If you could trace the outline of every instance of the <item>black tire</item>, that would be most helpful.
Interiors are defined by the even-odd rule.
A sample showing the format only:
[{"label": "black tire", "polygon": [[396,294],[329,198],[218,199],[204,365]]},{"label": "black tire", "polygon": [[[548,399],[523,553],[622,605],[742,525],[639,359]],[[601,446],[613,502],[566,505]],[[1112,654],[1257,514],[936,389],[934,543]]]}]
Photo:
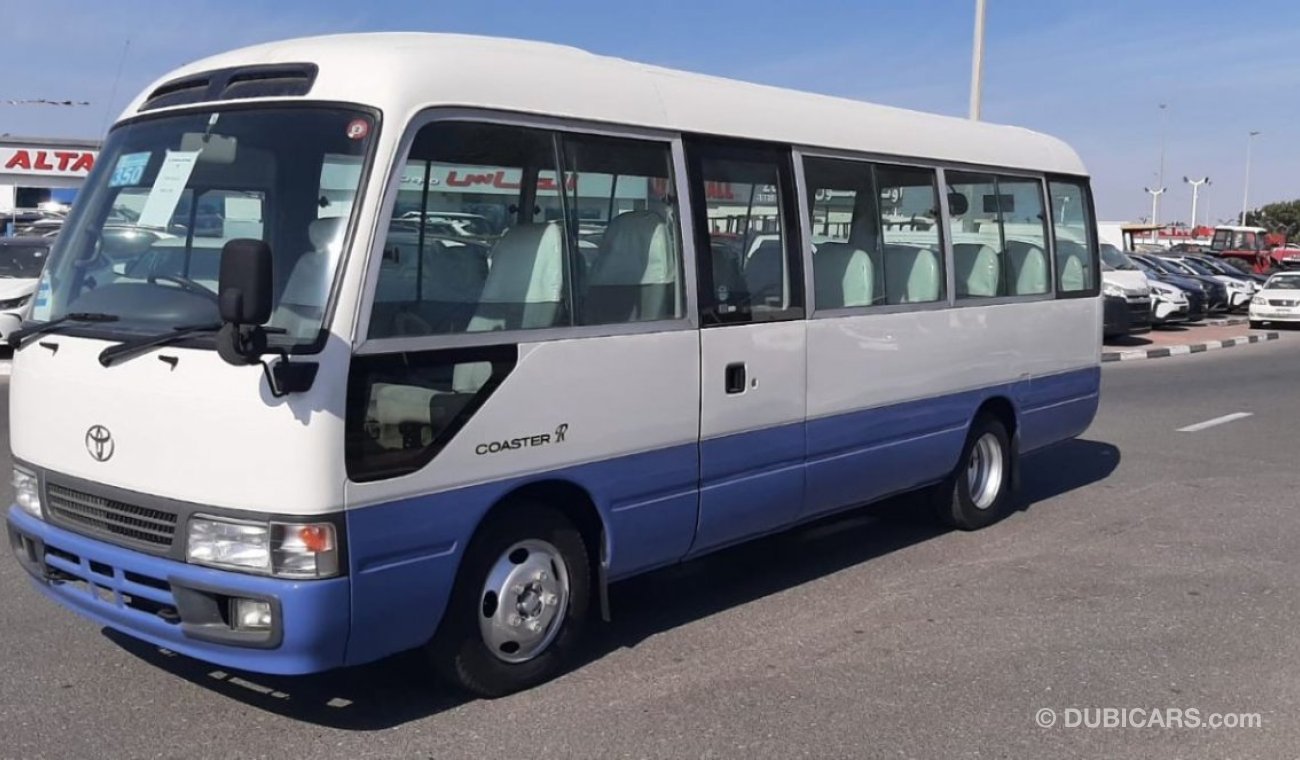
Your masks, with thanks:
[{"label": "black tire", "polygon": [[1249,320],[1249,329],[1262,329],[1264,323],[1259,320]]},{"label": "black tire", "polygon": [[[980,529],[997,521],[1004,516],[1011,501],[1015,470],[1018,465],[1005,425],[997,418],[988,414],[980,414],[973,422],[956,468],[946,481],[939,486],[936,496],[936,504],[941,522],[950,527],[968,531]],[[982,508],[972,496],[967,473],[977,442],[990,435],[1001,453],[1000,480],[994,497]]]},{"label": "black tire", "polygon": [[[435,670],[445,680],[479,696],[496,698],[539,685],[565,671],[580,641],[591,598],[591,565],[585,542],[575,525],[559,511],[539,501],[520,501],[491,517],[470,541],[440,627],[426,648]],[[480,596],[491,569],[507,550],[517,542],[530,539],[544,541],[557,548],[568,571],[569,601],[557,624],[561,627],[544,649],[532,659],[518,663],[505,662],[493,653],[480,630],[479,616],[483,614],[484,600]]]}]

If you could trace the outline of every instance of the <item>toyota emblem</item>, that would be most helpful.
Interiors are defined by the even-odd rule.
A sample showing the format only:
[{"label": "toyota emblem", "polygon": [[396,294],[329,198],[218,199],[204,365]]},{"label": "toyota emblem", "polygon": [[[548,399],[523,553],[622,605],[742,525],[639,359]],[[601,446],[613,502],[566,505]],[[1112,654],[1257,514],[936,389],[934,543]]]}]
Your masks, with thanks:
[{"label": "toyota emblem", "polygon": [[115,446],[111,433],[107,428],[101,425],[94,425],[88,429],[85,438],[85,442],[89,455],[97,461],[104,462],[110,459],[114,454]]}]

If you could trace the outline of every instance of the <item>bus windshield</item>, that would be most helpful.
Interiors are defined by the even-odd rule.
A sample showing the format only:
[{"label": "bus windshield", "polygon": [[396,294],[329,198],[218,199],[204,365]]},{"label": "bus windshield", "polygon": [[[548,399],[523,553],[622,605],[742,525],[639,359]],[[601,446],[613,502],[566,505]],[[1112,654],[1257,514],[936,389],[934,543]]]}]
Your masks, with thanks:
[{"label": "bus windshield", "polygon": [[266,241],[273,252],[273,341],[291,345],[312,343],[318,338],[342,249],[343,237],[355,206],[373,126],[369,115],[337,108],[267,107],[195,112],[137,120],[113,129],[81,196],[52,251],[31,317],[36,321],[54,320],[79,311],[112,314],[112,330],[139,333],[218,321],[217,286],[221,249],[227,241],[244,238]]}]

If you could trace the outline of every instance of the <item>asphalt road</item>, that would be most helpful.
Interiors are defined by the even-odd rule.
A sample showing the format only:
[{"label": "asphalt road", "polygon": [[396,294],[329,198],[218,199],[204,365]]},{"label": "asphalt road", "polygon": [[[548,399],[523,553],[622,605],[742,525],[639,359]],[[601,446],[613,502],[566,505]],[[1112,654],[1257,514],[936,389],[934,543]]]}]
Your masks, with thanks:
[{"label": "asphalt road", "polygon": [[[907,504],[851,515],[617,586],[613,593],[615,621],[598,629],[589,663],[532,692],[494,701],[468,701],[432,683],[416,658],[406,656],[352,671],[295,679],[236,674],[153,649],[88,623],[38,597],[11,557],[0,558],[0,757],[349,757],[417,758],[676,757],[1096,758],[1295,757],[1300,744],[1300,522],[1295,444],[1300,427],[1300,335],[1276,342],[1206,354],[1105,367],[1103,410],[1084,438],[1026,460],[1023,510],[982,533],[943,533],[899,515]],[[1146,723],[1155,709],[1260,714],[1262,728],[1069,728],[1069,709],[1143,708],[1131,718]],[[1254,415],[1192,433],[1176,429],[1239,411]],[[1056,711],[1057,725],[1042,729],[1034,719],[1043,707]]]}]

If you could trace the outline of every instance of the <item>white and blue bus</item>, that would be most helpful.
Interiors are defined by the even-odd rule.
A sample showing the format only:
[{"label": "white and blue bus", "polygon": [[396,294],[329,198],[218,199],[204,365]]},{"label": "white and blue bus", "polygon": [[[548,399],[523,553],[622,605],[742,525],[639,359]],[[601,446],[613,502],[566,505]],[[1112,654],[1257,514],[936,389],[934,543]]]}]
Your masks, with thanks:
[{"label": "white and blue bus", "polygon": [[609,583],[895,494],[923,489],[948,524],[974,530],[1006,512],[1022,455],[1084,432],[1098,406],[1100,315],[1096,229],[1085,167],[1062,141],[1021,130],[654,68],[549,44],[445,35],[383,34],[322,37],[252,47],[189,64],[145,89],[116,124],[53,251],[17,344],[10,390],[15,502],[7,517],[9,543],[40,592],[92,620],[165,648],[226,667],[280,674],[319,672],[421,647],[442,675],[481,695],[501,695],[553,677],[577,647],[585,621],[606,612]]}]

